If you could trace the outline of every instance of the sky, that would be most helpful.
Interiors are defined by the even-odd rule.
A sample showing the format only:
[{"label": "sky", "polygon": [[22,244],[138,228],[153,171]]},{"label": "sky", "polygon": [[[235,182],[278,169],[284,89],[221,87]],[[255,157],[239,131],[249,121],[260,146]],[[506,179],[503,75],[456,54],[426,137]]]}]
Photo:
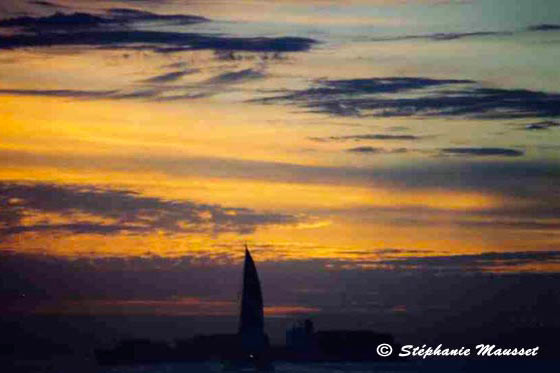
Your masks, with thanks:
[{"label": "sky", "polygon": [[244,244],[250,247],[261,275],[267,317],[304,317],[331,314],[364,315],[379,323],[398,314],[401,328],[422,316],[471,314],[490,320],[501,318],[516,323],[554,323],[559,306],[557,281],[560,268],[560,162],[560,75],[556,64],[560,56],[560,7],[556,0],[283,0],[225,0],[13,1],[0,4],[0,259],[2,315],[124,315],[213,316],[236,315]]}]

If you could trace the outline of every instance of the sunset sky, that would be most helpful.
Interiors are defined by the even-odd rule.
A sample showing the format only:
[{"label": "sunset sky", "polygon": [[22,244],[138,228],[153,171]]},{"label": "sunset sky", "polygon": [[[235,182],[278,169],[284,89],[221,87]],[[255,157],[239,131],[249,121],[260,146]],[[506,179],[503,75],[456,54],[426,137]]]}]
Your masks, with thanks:
[{"label": "sunset sky", "polygon": [[261,274],[267,315],[317,314],[339,312],[369,314],[421,314],[454,306],[466,311],[475,307],[499,314],[503,309],[548,313],[559,309],[557,280],[560,269],[560,7],[557,0],[218,0],[4,1],[0,5],[0,254],[2,313],[16,314],[235,315],[244,243],[249,245]]}]

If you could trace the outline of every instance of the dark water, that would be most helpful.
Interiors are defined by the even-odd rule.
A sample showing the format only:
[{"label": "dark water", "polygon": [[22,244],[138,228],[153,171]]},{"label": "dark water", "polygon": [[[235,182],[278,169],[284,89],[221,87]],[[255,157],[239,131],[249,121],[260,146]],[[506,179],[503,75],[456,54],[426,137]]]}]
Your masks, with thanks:
[{"label": "dark water", "polygon": [[[533,372],[556,373],[560,372],[560,362],[526,361],[492,361],[484,362],[462,361],[419,362],[395,363],[315,363],[309,364],[275,363],[275,373],[330,373],[343,372],[355,373],[366,372],[389,373],[409,373],[420,372],[424,373],[433,372],[437,373],[472,372],[480,373],[487,372]],[[199,373],[222,372],[221,364],[217,363],[186,363],[182,364],[167,364],[150,366],[114,367],[100,370],[101,373]]]},{"label": "dark water", "polygon": [[[360,373],[364,372],[393,373],[480,373],[488,372],[507,373],[560,373],[560,360],[505,360],[477,361],[462,359],[463,360],[427,361],[418,360],[405,362],[377,362],[357,363],[353,362],[325,363],[298,363],[274,362],[274,373]],[[100,367],[93,360],[73,359],[63,359],[58,360],[27,362],[13,362],[7,366],[0,361],[0,373],[15,373],[170,373],[224,373],[220,362],[189,363],[177,363],[146,365],[116,366]],[[246,372],[255,370],[242,370]]]}]

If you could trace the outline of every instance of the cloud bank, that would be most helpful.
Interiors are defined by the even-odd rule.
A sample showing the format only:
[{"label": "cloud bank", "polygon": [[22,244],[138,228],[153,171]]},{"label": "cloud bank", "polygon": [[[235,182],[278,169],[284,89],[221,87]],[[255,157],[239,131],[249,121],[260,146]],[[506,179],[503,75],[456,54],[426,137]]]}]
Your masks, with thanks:
[{"label": "cloud bank", "polygon": [[312,112],[327,114],[333,116],[382,117],[438,117],[497,120],[523,118],[552,118],[560,116],[560,94],[519,89],[487,88],[471,80],[442,80],[417,77],[388,77],[382,78],[338,80],[317,80],[311,88],[288,91],[281,95],[255,100],[261,103],[269,104],[273,103],[294,105]]},{"label": "cloud bank", "polygon": [[26,232],[49,231],[63,231],[79,234],[85,233],[112,234],[127,232],[132,233],[146,233],[160,230],[173,233],[188,232],[199,232],[216,233],[225,232],[250,233],[260,226],[275,224],[286,224],[295,223],[297,219],[291,215],[259,213],[243,208],[235,208],[204,204],[188,201],[165,200],[159,198],[142,196],[130,191],[98,188],[89,186],[73,186],[69,185],[4,183],[0,184],[0,205],[2,209],[0,216],[0,236],[4,236]]},{"label": "cloud bank", "polygon": [[70,46],[79,47],[98,47],[118,49],[145,49],[163,53],[193,50],[268,52],[296,52],[309,50],[316,41],[308,38],[288,37],[269,38],[265,37],[232,37],[225,35],[213,35],[190,32],[170,32],[145,30],[137,27],[141,23],[162,23],[166,25],[192,25],[210,21],[204,17],[177,14],[165,15],[130,9],[117,8],[108,10],[106,14],[72,13],[57,13],[44,17],[18,17],[0,20],[0,28],[15,30],[0,37],[0,49],[10,49],[30,47]]}]

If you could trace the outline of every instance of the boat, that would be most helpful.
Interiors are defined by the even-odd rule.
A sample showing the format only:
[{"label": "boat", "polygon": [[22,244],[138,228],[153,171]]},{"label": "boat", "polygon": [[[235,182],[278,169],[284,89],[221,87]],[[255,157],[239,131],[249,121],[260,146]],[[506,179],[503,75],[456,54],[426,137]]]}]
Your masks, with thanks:
[{"label": "boat", "polygon": [[223,361],[223,370],[240,371],[250,370],[263,371],[272,371],[273,367],[270,357],[270,343],[264,329],[264,312],[262,292],[257,270],[254,262],[246,244],[245,247],[245,255],[243,273],[243,280],[240,310],[239,326],[237,335],[240,345],[239,353],[233,358]]}]

